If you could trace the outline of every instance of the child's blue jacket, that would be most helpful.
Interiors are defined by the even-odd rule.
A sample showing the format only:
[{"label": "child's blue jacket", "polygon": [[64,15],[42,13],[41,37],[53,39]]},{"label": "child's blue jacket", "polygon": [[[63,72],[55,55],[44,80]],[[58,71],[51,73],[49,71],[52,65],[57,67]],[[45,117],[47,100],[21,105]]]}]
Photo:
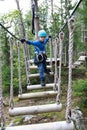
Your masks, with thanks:
[{"label": "child's blue jacket", "polygon": [[39,41],[41,40],[33,41],[29,40],[28,39],[27,44],[32,45],[35,47],[35,53],[38,54],[42,52],[43,53],[45,53],[46,49],[46,44],[49,40],[49,38],[45,38],[44,42]]}]

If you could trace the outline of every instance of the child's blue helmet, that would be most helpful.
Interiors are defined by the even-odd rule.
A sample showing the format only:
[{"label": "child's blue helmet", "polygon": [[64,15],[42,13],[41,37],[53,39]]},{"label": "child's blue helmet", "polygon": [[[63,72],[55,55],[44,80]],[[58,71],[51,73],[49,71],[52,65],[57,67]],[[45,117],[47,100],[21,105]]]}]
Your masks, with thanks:
[{"label": "child's blue helmet", "polygon": [[38,37],[46,37],[47,35],[46,31],[44,30],[40,30],[38,33]]}]

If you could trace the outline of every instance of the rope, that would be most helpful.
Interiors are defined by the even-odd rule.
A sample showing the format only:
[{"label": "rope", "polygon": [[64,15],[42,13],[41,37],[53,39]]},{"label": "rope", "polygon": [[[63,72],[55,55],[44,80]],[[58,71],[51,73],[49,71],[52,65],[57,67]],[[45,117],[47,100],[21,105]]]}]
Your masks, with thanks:
[{"label": "rope", "polygon": [[22,90],[21,79],[21,71],[20,67],[21,69],[20,64],[20,42],[18,42],[17,46],[18,44],[18,69],[19,81],[19,94],[21,95],[22,94]]},{"label": "rope", "polygon": [[69,57],[69,69],[68,82],[68,87],[67,98],[67,102],[66,115],[66,120],[69,122],[71,122],[71,118],[70,120],[71,116],[71,101],[72,91],[72,87],[71,89],[72,85],[72,66],[73,52],[73,44],[74,30],[74,22],[75,22],[73,18],[72,18],[68,20],[68,24],[69,34],[69,53],[68,51]]},{"label": "rope", "polygon": [[29,68],[30,63],[28,62],[29,60],[27,56],[28,55],[27,52],[27,44],[26,43],[22,44],[24,45],[23,49],[24,53],[25,64],[26,72],[27,84],[28,86],[30,83],[29,75],[30,73],[30,66]]},{"label": "rope", "polygon": [[50,46],[50,60],[51,72],[53,72],[52,67],[52,38],[49,38]]},{"label": "rope", "polygon": [[62,60],[62,54],[63,46],[62,42],[63,44],[64,34],[65,33],[61,32],[59,34],[59,42],[60,40],[59,49],[59,56],[60,60],[59,65],[59,70],[58,83],[58,92],[56,100],[59,104],[60,102],[60,93],[61,89],[60,91],[61,81],[61,74]]},{"label": "rope", "polygon": [[65,47],[64,51],[65,49],[64,60],[64,64],[66,67],[67,64],[67,60],[66,62],[67,58],[66,60],[67,55],[66,52],[67,54],[66,49],[66,45]]},{"label": "rope", "polygon": [[[27,43],[26,46],[26,51],[25,49],[26,53],[26,57],[27,65],[27,70],[28,76],[29,76],[30,73],[30,54]],[[28,79],[27,84],[30,85],[30,81],[29,77],[28,77],[27,76]]]},{"label": "rope", "polygon": [[10,106],[12,110],[14,106],[13,95],[13,38],[10,38],[10,57],[11,71],[11,77],[10,90]]},{"label": "rope", "polygon": [[1,126],[1,130],[3,130],[5,126],[5,121],[3,109],[3,104],[2,91],[2,78],[1,65],[1,45],[0,48],[0,114]]},{"label": "rope", "polygon": [[54,83],[53,90],[56,90],[58,86],[57,87],[58,80],[58,76],[57,63],[57,59],[58,49],[58,45],[59,39],[56,37],[54,44],[54,52],[55,64],[55,70],[54,79]]},{"label": "rope", "polygon": [[21,40],[17,37],[4,26],[0,23],[0,26],[11,35],[11,36],[20,41]]},{"label": "rope", "polygon": [[[70,19],[74,14],[83,0],[79,0],[79,1],[72,12],[68,19]],[[67,20],[65,24],[64,24],[60,30],[60,32],[64,30],[64,29],[67,24]]]}]

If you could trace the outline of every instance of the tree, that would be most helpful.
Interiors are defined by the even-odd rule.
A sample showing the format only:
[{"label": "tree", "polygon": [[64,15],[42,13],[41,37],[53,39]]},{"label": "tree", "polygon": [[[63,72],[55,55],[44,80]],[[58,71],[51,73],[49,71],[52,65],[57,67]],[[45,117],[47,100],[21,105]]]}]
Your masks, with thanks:
[{"label": "tree", "polygon": [[[10,57],[9,59],[10,53],[9,48],[10,48],[8,43],[9,37],[7,33],[4,29],[0,27],[0,33],[1,31],[0,36],[0,46],[2,49],[2,73],[3,87],[3,91],[6,92],[8,91],[6,90],[9,90],[10,81],[9,76],[10,78],[10,66],[9,68],[10,64]],[[6,23],[6,19],[5,22],[4,21],[5,20],[1,20],[1,22],[4,26],[4,23],[5,23]]]},{"label": "tree", "polygon": [[48,20],[47,22],[48,18],[48,4],[46,0],[45,0],[40,4],[39,9],[39,17],[40,27],[41,29],[45,29],[47,32],[47,24]]},{"label": "tree", "polygon": [[21,37],[25,37],[25,30],[23,21],[22,14],[20,7],[19,2],[20,1],[16,0],[15,1],[17,5],[17,8],[19,12],[20,19],[18,20],[20,20],[19,23],[19,28]]}]

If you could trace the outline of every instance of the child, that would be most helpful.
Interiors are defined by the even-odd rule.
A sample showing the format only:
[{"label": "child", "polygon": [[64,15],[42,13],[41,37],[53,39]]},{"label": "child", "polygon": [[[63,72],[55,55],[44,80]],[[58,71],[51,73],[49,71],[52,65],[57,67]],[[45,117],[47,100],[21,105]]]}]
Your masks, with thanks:
[{"label": "child", "polygon": [[[45,53],[46,49],[46,44],[49,40],[49,38],[46,38],[47,34],[45,31],[46,30],[40,30],[38,33],[39,40],[35,41],[28,40],[22,39],[21,40],[22,43],[26,42],[27,44],[32,45],[35,47],[35,53],[34,62],[38,67],[40,76],[41,86],[45,86],[45,77],[44,73],[50,74],[49,73],[48,69],[47,71],[46,62],[47,56],[46,55],[46,51]],[[50,36],[49,36],[50,38],[52,37]]]}]

